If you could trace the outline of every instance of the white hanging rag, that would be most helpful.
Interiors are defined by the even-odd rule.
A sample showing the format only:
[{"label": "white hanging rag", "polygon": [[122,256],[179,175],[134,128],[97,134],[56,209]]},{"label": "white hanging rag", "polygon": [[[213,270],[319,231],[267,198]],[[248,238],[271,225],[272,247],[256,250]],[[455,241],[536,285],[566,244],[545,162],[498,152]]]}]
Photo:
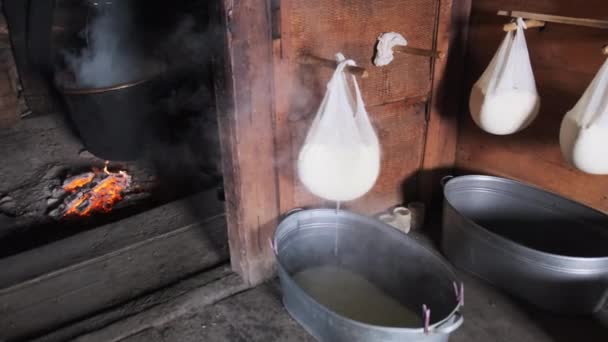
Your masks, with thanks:
[{"label": "white hanging rag", "polygon": [[376,49],[376,55],[374,59],[374,65],[380,67],[385,66],[392,62],[393,58],[393,50],[392,50],[394,46],[407,46],[407,41],[401,34],[394,32],[382,33],[378,38],[378,43]]}]

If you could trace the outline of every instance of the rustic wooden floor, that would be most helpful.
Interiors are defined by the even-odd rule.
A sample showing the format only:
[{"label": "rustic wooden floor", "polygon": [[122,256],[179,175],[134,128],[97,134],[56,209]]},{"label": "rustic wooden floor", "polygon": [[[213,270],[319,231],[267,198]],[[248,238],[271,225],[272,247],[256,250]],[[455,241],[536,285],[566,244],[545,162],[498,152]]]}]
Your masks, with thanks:
[{"label": "rustic wooden floor", "polygon": [[[155,342],[234,341],[314,341],[285,311],[280,300],[280,291],[278,282],[274,281],[262,286],[233,295],[212,305],[194,308],[190,312],[161,324],[154,324],[127,337],[123,337],[117,340],[112,337],[112,325],[102,334],[94,334],[80,340],[86,341],[109,340],[127,342]],[[459,272],[459,276],[465,282],[466,300],[464,310],[465,324],[451,337],[450,342],[571,342],[575,341],[604,342],[608,341],[608,329],[602,327],[593,320],[567,317],[557,317],[542,313],[512,299],[480,280]],[[141,325],[145,320],[132,320]],[[96,336],[101,339],[90,338]]]}]

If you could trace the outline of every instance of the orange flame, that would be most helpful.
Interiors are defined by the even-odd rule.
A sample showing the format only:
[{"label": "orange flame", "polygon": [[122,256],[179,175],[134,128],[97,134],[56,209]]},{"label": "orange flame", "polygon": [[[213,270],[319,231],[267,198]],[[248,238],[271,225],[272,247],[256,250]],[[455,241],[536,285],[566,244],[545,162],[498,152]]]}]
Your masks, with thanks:
[{"label": "orange flame", "polygon": [[95,175],[94,173],[90,173],[83,177],[79,177],[73,180],[69,183],[63,186],[63,189],[67,192],[74,192],[80,188],[81,188],[89,183],[94,179]]},{"label": "orange flame", "polygon": [[[68,209],[63,216],[88,216],[94,212],[107,212],[111,211],[114,204],[122,200],[123,196],[122,192],[130,185],[131,177],[124,171],[120,171],[116,173],[108,171],[108,163],[107,161],[103,171],[107,176],[91,189],[86,191],[80,196],[68,204]],[[83,184],[73,190],[75,191],[85,185],[90,183],[95,176],[76,179],[64,187],[68,192],[67,188],[71,188],[79,184]]]}]

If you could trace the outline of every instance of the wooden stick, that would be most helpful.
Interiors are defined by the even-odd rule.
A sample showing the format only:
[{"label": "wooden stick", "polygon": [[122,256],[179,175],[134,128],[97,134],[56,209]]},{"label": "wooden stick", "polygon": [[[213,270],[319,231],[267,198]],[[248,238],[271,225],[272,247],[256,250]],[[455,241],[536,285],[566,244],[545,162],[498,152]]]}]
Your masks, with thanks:
[{"label": "wooden stick", "polygon": [[420,95],[416,96],[408,97],[403,100],[403,103],[407,106],[415,105],[423,103],[428,102],[430,95],[431,94],[428,94],[424,95]]},{"label": "wooden stick", "polygon": [[507,16],[517,18],[519,17],[527,19],[534,19],[540,21],[548,22],[571,25],[580,26],[599,28],[604,29],[608,29],[608,20],[602,20],[583,18],[577,18],[543,14],[527,12],[517,11],[509,11],[501,10],[496,13],[500,16]]},{"label": "wooden stick", "polygon": [[398,52],[415,55],[424,56],[441,59],[444,58],[444,53],[440,51],[436,51],[406,46],[395,46],[392,51]]},{"label": "wooden stick", "polygon": [[[540,27],[544,27],[545,26],[545,22],[536,20],[525,20],[525,28],[528,29]],[[503,29],[505,32],[509,32],[514,31],[517,29],[517,24],[516,22],[512,22],[504,25]]]},{"label": "wooden stick", "polygon": [[[336,68],[338,64],[335,60],[331,60],[305,54],[298,56],[297,61],[299,64],[308,65],[317,65],[330,68]],[[369,76],[368,72],[365,68],[354,66],[348,66],[344,69],[350,73],[361,78],[366,78]]]},{"label": "wooden stick", "polygon": [[602,52],[604,55],[608,55],[608,45],[606,45],[602,50]]}]

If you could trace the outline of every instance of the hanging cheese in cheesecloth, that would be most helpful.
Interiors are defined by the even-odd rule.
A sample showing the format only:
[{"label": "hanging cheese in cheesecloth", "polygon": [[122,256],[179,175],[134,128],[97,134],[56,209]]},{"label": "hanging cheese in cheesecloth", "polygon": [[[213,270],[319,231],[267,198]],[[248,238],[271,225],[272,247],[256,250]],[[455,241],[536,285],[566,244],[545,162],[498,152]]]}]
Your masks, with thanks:
[{"label": "hanging cheese in cheesecloth", "polygon": [[582,171],[592,174],[604,175],[608,174],[608,58],[575,107],[566,114],[562,121],[560,132],[560,144],[563,155],[569,162]]},{"label": "hanging cheese in cheesecloth", "polygon": [[515,133],[524,129],[536,118],[540,108],[540,99],[537,91],[523,29],[525,24],[520,17],[517,21],[517,31],[508,32],[488,67],[473,87],[470,98],[469,106],[471,115],[475,123],[486,132],[497,135],[506,135]]},{"label": "hanging cheese in cheesecloth", "polygon": [[[341,53],[337,55],[338,66],[328,84],[325,95],[307,135],[305,142],[299,154],[298,163],[298,174],[301,181],[311,193],[324,199],[338,202],[354,200],[364,195],[374,186],[380,171],[380,146],[378,138],[371,124],[355,77],[351,75],[347,76],[344,70],[347,66],[355,66],[354,61],[345,59]],[[349,86],[349,80],[353,81],[354,97]]]}]

